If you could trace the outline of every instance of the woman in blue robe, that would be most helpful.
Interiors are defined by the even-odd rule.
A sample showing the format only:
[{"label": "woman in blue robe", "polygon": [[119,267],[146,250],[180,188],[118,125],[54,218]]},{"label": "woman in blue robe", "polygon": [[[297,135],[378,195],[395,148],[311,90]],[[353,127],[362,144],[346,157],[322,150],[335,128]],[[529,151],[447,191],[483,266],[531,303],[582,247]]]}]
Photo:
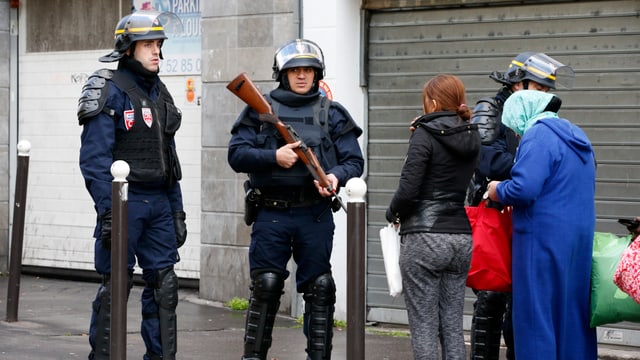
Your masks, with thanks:
[{"label": "woman in blue robe", "polygon": [[554,94],[522,89],[510,96],[504,105],[502,122],[521,136],[510,180],[489,183],[488,190],[491,199],[513,207],[512,259],[514,346],[517,359],[565,360],[570,359],[597,360],[597,344],[596,329],[589,326],[591,261],[595,221],[595,161],[592,146],[586,134],[577,126],[557,115],[561,102]]}]

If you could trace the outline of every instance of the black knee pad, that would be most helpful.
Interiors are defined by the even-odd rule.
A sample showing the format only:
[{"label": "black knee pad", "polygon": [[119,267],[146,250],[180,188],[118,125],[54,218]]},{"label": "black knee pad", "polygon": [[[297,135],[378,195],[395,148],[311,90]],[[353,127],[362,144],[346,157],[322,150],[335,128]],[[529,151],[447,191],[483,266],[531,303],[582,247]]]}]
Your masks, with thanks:
[{"label": "black knee pad", "polygon": [[154,297],[159,307],[166,309],[175,310],[178,302],[178,278],[172,266],[157,270],[157,281],[154,292]]},{"label": "black knee pad", "polygon": [[334,280],[331,273],[326,273],[319,276],[306,287],[303,297],[306,302],[322,306],[331,305],[335,304],[336,298],[335,294],[336,292],[336,288]]},{"label": "black knee pad", "polygon": [[174,360],[177,352],[177,317],[175,312],[178,302],[178,278],[172,266],[157,271],[157,278],[156,287],[154,291],[154,298],[159,307],[158,314],[160,329],[162,353],[162,359]]},{"label": "black knee pad", "polygon": [[110,349],[110,342],[111,328],[110,324],[111,316],[111,285],[108,276],[104,276],[103,282],[98,291],[97,299],[92,304],[94,312],[96,313],[95,324],[95,334],[94,343],[95,347],[92,351],[93,358],[103,360],[109,359]]},{"label": "black knee pad", "polygon": [[252,290],[250,301],[246,317],[244,343],[244,352],[243,359],[266,359],[268,351],[272,342],[272,333],[276,315],[280,304],[280,298],[283,292],[284,284],[284,277],[280,272],[267,270],[261,270],[252,272],[251,290]]},{"label": "black knee pad", "polygon": [[[133,269],[128,269],[127,272],[127,295],[126,300],[128,301],[129,296],[130,292],[134,285],[134,282],[133,277],[134,273]],[[104,274],[103,277],[102,283],[105,287],[106,285],[107,284],[111,285],[111,273],[107,273],[109,274]]]},{"label": "black knee pad", "polygon": [[331,273],[326,273],[317,277],[314,281],[307,285],[305,292],[303,296],[305,301],[305,323],[304,332],[307,338],[307,358],[313,360],[330,360],[332,348],[334,306],[336,299],[335,295],[336,289]]},{"label": "black knee pad", "polygon": [[279,272],[269,271],[254,271],[252,274],[251,289],[255,298],[262,301],[268,301],[279,300],[283,292],[285,278]]},{"label": "black knee pad", "polygon": [[508,294],[500,292],[490,291],[479,291],[477,294],[477,299],[475,305],[474,303],[475,309],[474,310],[477,315],[489,317],[502,317],[505,311],[508,300]]},{"label": "black knee pad", "polygon": [[500,342],[503,324],[503,318],[508,300],[508,294],[491,291],[479,291],[477,294],[477,300],[474,304],[474,312],[472,320],[471,335],[471,359],[483,359],[498,358],[500,349]]}]

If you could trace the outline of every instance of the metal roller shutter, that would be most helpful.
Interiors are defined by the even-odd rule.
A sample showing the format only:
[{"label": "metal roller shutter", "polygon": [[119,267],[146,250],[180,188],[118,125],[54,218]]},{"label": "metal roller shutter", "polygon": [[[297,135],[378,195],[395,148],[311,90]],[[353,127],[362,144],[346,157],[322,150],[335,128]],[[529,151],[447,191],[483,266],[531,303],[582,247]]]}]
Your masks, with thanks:
[{"label": "metal roller shutter", "polygon": [[[500,86],[487,77],[492,70],[504,71],[513,57],[524,50],[544,52],[564,63],[572,66],[576,72],[575,86],[572,90],[560,89],[554,92],[563,99],[562,116],[580,125],[588,134],[594,145],[599,165],[597,176],[597,231],[623,233],[625,229],[616,223],[616,218],[640,215],[640,161],[637,156],[640,145],[640,125],[638,118],[640,107],[640,1],[599,1],[529,5],[436,8],[370,12],[368,26],[368,160],[368,253],[367,299],[370,321],[405,321],[404,300],[391,298],[388,294],[377,230],[386,224],[384,213],[396,187],[407,147],[410,121],[421,112],[421,88],[427,79],[438,73],[451,73],[460,77],[466,85],[468,103],[473,104],[482,97],[494,95]],[[612,342],[640,345],[640,336],[622,332],[611,335]],[[474,295],[469,291],[466,314],[471,314]],[[622,324],[619,328],[640,329],[636,325]],[[467,315],[465,323],[468,328],[470,319]]]}]

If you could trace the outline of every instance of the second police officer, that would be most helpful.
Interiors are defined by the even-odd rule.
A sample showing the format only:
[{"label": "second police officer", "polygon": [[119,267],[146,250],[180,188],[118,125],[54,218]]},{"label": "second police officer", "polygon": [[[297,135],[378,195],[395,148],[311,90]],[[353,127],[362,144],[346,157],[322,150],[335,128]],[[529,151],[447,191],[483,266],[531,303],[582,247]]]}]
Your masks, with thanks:
[{"label": "second police officer", "polygon": [[[306,353],[309,360],[330,359],[332,347],[334,303],[336,290],[330,263],[335,225],[333,219],[331,193],[317,184],[294,150],[299,144],[287,144],[271,124],[261,122],[253,109],[245,107],[232,129],[227,160],[234,171],[249,174],[248,187],[260,195],[258,199],[259,207],[253,223],[249,253],[251,291],[244,338],[244,360],[264,360],[271,345],[274,320],[279,307],[285,279],[289,276],[286,265],[292,256],[297,266],[295,280],[297,292],[302,293],[305,302],[304,317],[304,333],[307,339]],[[285,44],[276,51],[273,64],[273,77],[280,85],[266,96],[275,114],[285,123],[293,127],[307,145],[313,149],[334,189],[344,186],[350,178],[362,176],[364,161],[357,139],[362,133],[346,109],[338,103],[329,100],[319,92],[319,81],[324,78],[325,69],[324,56],[319,46],[310,40],[296,39]]]},{"label": "second police officer", "polygon": [[[486,191],[488,180],[509,180],[518,142],[516,134],[501,123],[502,108],[505,101],[514,92],[525,89],[547,92],[556,88],[557,84],[570,88],[573,84],[573,69],[542,53],[526,52],[517,55],[504,73],[493,71],[489,77],[503,86],[496,95],[479,100],[474,108],[471,122],[477,124],[482,140],[480,160],[470,185],[469,197],[467,201],[470,205],[477,206]],[[474,304],[471,334],[471,359],[499,359],[501,337],[503,333],[507,349],[507,359],[515,359],[513,344],[513,329],[511,315],[511,294],[492,291],[479,291],[474,289],[478,298]],[[489,206],[501,207],[501,204],[490,203]]]},{"label": "second police officer", "polygon": [[78,109],[79,124],[83,126],[80,153],[80,168],[98,216],[94,234],[95,240],[95,269],[104,278],[93,303],[89,337],[91,348],[89,359],[110,359],[111,250],[112,163],[117,160],[125,160],[131,169],[128,178],[128,257],[129,291],[132,285],[133,268],[136,263],[141,267],[145,286],[141,296],[142,312],[141,334],[146,347],[145,360],[175,359],[177,348],[177,331],[176,308],[178,300],[178,279],[173,266],[178,260],[177,248],[184,244],[187,234],[180,183],[181,173],[175,145],[174,136],[181,124],[181,115],[166,87],[158,76],[166,25],[181,22],[174,14],[145,11],[139,11],[122,18],[116,26],[114,51],[98,59],[102,62],[118,62],[117,70],[101,69],[91,75],[84,86]]}]

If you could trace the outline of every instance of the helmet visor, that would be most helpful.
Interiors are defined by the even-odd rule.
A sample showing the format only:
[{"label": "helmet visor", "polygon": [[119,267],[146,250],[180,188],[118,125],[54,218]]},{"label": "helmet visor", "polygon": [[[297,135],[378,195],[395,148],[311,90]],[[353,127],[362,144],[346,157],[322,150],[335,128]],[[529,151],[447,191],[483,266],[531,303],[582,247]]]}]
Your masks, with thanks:
[{"label": "helmet visor", "polygon": [[536,53],[522,63],[516,60],[513,60],[511,66],[516,66],[526,71],[530,74],[541,79],[547,79],[555,83],[556,87],[561,86],[569,89],[573,87],[575,78],[575,74],[572,68],[559,62],[543,53]]},{"label": "helmet visor", "polygon": [[138,11],[130,15],[123,27],[115,30],[115,36],[126,34],[134,35],[137,38],[151,36],[155,34],[158,39],[166,39],[170,33],[173,37],[181,34],[183,30],[183,26],[181,20],[175,13],[169,12],[145,11]]},{"label": "helmet visor", "polygon": [[324,61],[321,49],[313,42],[300,39],[285,45],[277,51],[275,58],[276,67],[280,70],[287,68],[287,64],[293,59],[304,60],[309,60],[307,61],[298,62],[301,64],[306,63],[310,66],[316,67],[320,66],[322,70],[324,66]]}]

